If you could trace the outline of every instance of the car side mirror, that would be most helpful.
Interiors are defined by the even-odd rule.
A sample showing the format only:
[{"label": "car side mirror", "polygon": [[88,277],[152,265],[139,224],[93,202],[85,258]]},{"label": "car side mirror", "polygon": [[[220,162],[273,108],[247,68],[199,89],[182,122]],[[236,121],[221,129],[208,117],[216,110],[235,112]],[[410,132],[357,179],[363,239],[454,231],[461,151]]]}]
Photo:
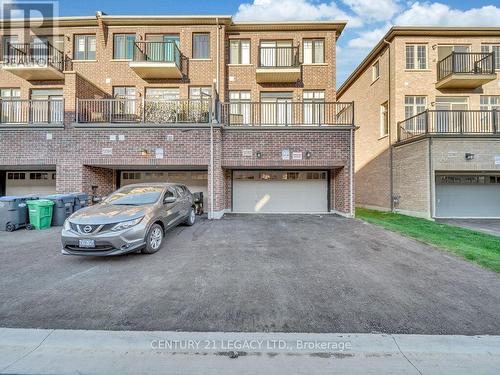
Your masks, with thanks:
[{"label": "car side mirror", "polygon": [[167,196],[169,197],[165,197],[163,203],[166,204],[170,204],[175,203],[177,199],[176,198],[172,196]]}]

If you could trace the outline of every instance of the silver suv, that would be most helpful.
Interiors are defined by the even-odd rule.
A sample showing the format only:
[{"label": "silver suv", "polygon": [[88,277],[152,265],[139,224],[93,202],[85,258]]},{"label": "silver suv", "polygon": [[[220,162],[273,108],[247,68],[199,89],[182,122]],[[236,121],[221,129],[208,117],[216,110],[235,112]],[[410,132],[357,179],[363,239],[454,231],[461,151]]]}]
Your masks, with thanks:
[{"label": "silver suv", "polygon": [[71,215],[66,221],[62,233],[62,254],[100,256],[117,255],[141,250],[144,254],[151,254],[157,252],[161,247],[166,231],[182,223],[190,226],[194,224],[196,219],[193,196],[186,186],[180,184],[158,183],[128,185],[114,192],[100,203],[80,210]]}]

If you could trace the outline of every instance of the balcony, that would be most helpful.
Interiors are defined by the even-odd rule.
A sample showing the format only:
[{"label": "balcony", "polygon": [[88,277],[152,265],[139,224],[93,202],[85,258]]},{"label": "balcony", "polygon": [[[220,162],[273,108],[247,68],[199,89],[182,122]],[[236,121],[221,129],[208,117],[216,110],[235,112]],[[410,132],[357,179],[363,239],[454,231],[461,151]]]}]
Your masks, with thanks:
[{"label": "balcony", "polygon": [[37,80],[57,80],[64,79],[63,73],[65,60],[63,52],[59,51],[49,43],[9,43],[7,46],[7,52],[4,59],[3,69],[12,73],[28,81]]},{"label": "balcony", "polygon": [[494,53],[481,53],[453,52],[437,63],[437,79],[436,88],[441,89],[474,89],[496,79],[494,57]]},{"label": "balcony", "polygon": [[352,126],[354,122],[354,104],[351,102],[347,103],[335,102],[293,102],[230,102],[222,103],[221,108],[221,121],[224,125],[229,126],[249,127],[256,126],[284,127],[301,126],[321,127],[336,126]]},{"label": "balcony", "polygon": [[494,110],[427,110],[398,123],[399,132],[398,135],[400,141],[405,141],[417,137],[427,135],[495,135],[500,136],[500,111]]},{"label": "balcony", "polygon": [[115,98],[113,99],[78,99],[77,104],[76,119],[77,123],[88,124],[145,124],[154,125],[184,123],[207,123],[211,122],[212,116],[212,104],[211,99],[157,100],[145,99],[125,99]]},{"label": "balcony", "polygon": [[15,99],[11,100],[0,100],[0,125],[39,125],[62,126],[64,122],[64,102],[62,99],[42,100],[21,100]]},{"label": "balcony", "polygon": [[256,81],[259,83],[293,83],[300,79],[301,71],[299,59],[299,51],[298,47],[261,47],[259,49],[259,64],[256,70]]},{"label": "balcony", "polygon": [[182,55],[176,43],[167,41],[165,42],[135,42],[133,58],[129,65],[135,72],[139,76],[144,79],[177,79],[182,78]]}]

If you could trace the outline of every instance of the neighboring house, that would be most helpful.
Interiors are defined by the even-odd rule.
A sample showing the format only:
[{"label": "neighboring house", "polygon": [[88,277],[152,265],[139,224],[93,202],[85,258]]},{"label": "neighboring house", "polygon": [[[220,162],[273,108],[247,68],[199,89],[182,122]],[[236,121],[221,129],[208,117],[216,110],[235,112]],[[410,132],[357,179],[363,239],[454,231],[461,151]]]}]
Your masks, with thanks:
[{"label": "neighboring house", "polygon": [[356,123],[360,128],[356,133],[356,205],[385,210],[395,210],[412,215],[428,218],[453,217],[476,218],[500,217],[500,82],[498,75],[500,68],[500,28],[461,28],[393,27],[375,47],[339,89],[337,97],[343,101],[356,101],[355,112]]},{"label": "neighboring house", "polygon": [[[205,196],[205,208],[215,219],[225,212],[335,212],[352,216],[353,169],[352,146],[354,142],[353,103],[336,103],[335,46],[346,22],[233,22],[230,16],[110,16],[98,12],[95,17],[64,17],[47,21],[36,32],[26,33],[20,21],[12,21],[9,28],[1,30],[3,67],[0,72],[1,92],[0,141],[0,195],[35,193],[82,191],[100,196],[126,184],[150,181],[184,182],[193,192],[202,191]],[[20,40],[26,34],[29,40]]]}]

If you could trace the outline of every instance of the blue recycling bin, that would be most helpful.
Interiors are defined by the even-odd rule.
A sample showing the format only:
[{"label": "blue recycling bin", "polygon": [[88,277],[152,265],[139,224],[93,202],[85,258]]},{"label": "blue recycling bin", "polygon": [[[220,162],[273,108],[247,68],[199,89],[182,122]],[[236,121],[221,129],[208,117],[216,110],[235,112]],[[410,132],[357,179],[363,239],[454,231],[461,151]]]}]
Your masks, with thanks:
[{"label": "blue recycling bin", "polygon": [[87,207],[88,197],[88,195],[84,193],[78,192],[71,192],[73,193],[69,193],[69,194],[74,196],[75,198],[74,211],[76,211],[82,208]]},{"label": "blue recycling bin", "polygon": [[71,194],[54,194],[52,195],[48,195],[41,198],[53,201],[54,202],[53,211],[52,222],[52,226],[60,226],[64,225],[65,220],[74,212],[75,202],[75,196]]},{"label": "blue recycling bin", "polygon": [[29,222],[28,208],[26,202],[29,200],[35,200],[39,198],[32,196],[4,196],[0,198],[0,230],[12,232],[13,231],[26,226]]}]

